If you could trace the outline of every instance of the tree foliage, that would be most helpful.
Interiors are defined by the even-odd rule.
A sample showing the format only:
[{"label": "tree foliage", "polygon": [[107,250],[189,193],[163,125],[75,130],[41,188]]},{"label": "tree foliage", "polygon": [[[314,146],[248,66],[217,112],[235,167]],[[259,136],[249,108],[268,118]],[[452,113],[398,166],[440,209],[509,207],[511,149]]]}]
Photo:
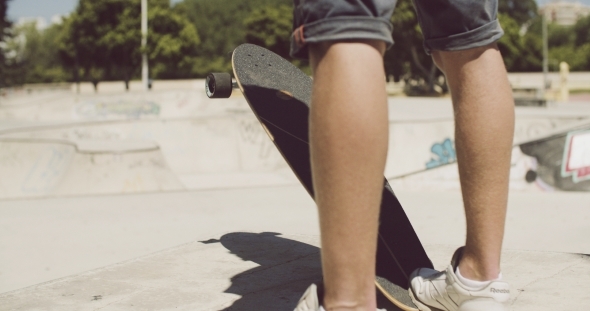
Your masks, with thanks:
[{"label": "tree foliage", "polygon": [[[201,43],[197,48],[198,58],[195,63],[193,73],[203,78],[208,72],[217,71],[231,72],[231,54],[234,48],[243,43],[247,42],[246,35],[248,30],[245,25],[247,19],[252,17],[253,12],[258,10],[257,16],[264,12],[280,13],[270,17],[274,24],[280,26],[285,24],[281,19],[291,19],[291,9],[287,15],[285,9],[277,11],[273,8],[279,8],[284,5],[292,7],[292,0],[250,0],[246,1],[226,0],[185,0],[174,7],[175,11],[185,15],[195,26],[201,39]],[[271,30],[267,26],[265,30]]]},{"label": "tree foliage", "polygon": [[574,41],[575,46],[582,46],[585,44],[590,43],[590,15],[589,15],[577,21],[578,22],[574,25],[573,30],[575,34],[575,43]]},{"label": "tree foliage", "polygon": [[57,38],[61,30],[62,25],[56,23],[50,27],[43,30],[38,30],[36,22],[32,22],[20,26],[15,29],[15,38],[12,46],[17,55],[16,59],[18,68],[18,80],[28,83],[37,83],[64,82],[70,79],[70,75],[64,70],[64,66],[60,60]]},{"label": "tree foliage", "polygon": [[252,12],[244,21],[245,33],[245,38],[246,42],[255,44],[266,47],[270,50],[285,58],[289,58],[290,44],[290,37],[292,30],[292,7],[287,5],[282,4],[277,6],[266,6],[255,9]]},{"label": "tree foliage", "polygon": [[9,82],[7,78],[7,74],[8,64],[6,63],[5,52],[5,48],[7,33],[8,30],[11,26],[11,22],[7,19],[7,15],[8,1],[10,0],[0,0],[0,87],[6,86]]},{"label": "tree foliage", "polygon": [[512,19],[520,26],[525,24],[535,18],[538,14],[538,8],[537,4],[535,0],[500,0],[498,4],[498,9],[499,13],[507,15]]},{"label": "tree foliage", "polygon": [[446,87],[442,73],[438,70],[430,56],[425,53],[423,46],[423,36],[418,21],[416,13],[410,0],[399,0],[391,20],[393,27],[393,37],[394,43],[393,47],[386,52],[384,59],[385,70],[388,77],[392,75],[395,81],[404,80],[407,86],[406,93],[414,95],[436,94],[442,92],[446,92]]},{"label": "tree foliage", "polygon": [[[84,80],[96,83],[105,80],[131,80],[139,77],[141,65],[141,0],[79,0],[76,10],[60,24],[41,31],[32,26],[12,27],[6,16],[7,0],[0,0],[0,85],[37,82],[76,81]],[[238,44],[248,42],[263,46],[288,59],[292,21],[292,0],[251,0],[247,1],[225,0],[184,0],[171,7],[169,0],[149,0],[149,31],[147,51],[150,63],[150,77],[162,79],[203,77],[211,71],[231,71],[231,53]],[[387,76],[397,80],[406,80],[410,93],[432,94],[446,91],[444,77],[423,49],[422,34],[411,0],[400,0],[392,18],[394,46],[385,53],[384,64]],[[542,61],[541,18],[537,13],[536,0],[499,0],[499,18],[505,34],[498,44],[509,71],[540,71]],[[590,70],[590,17],[585,17],[571,28],[549,24],[550,68],[555,70],[561,60],[568,62],[573,70]],[[295,65],[305,68],[303,63],[294,60]]]},{"label": "tree foliage", "polygon": [[533,71],[537,71],[541,70],[542,62],[542,43],[540,35],[529,31],[526,35],[522,35],[522,27],[517,21],[507,14],[499,13],[499,19],[505,34],[498,42],[498,46],[503,56],[506,67],[508,71],[518,71],[522,72]]},{"label": "tree foliage", "polygon": [[149,16],[150,24],[150,34],[148,37],[148,53],[149,59],[152,64],[152,73],[155,78],[163,78],[167,79],[174,78],[187,78],[193,75],[193,66],[198,55],[197,49],[201,41],[195,26],[188,21],[184,16],[176,13],[165,6],[159,6],[151,9]]},{"label": "tree foliage", "polygon": [[[80,72],[89,80],[96,84],[102,80],[122,79],[128,84],[129,80],[139,75],[142,55],[141,44],[142,39],[141,28],[141,0],[80,0],[76,11],[67,19],[62,35],[61,54],[67,64],[71,66],[76,74]],[[189,77],[191,73],[191,65],[196,55],[196,48],[200,41],[195,28],[185,17],[172,11],[168,0],[148,0],[148,39],[147,52],[152,69],[152,78],[176,78]]]},{"label": "tree foliage", "polygon": [[586,71],[590,70],[590,16],[579,19],[576,24],[572,26],[564,26],[550,25],[549,30],[549,65],[552,70],[559,70],[559,63],[563,61],[569,64],[571,71]]}]

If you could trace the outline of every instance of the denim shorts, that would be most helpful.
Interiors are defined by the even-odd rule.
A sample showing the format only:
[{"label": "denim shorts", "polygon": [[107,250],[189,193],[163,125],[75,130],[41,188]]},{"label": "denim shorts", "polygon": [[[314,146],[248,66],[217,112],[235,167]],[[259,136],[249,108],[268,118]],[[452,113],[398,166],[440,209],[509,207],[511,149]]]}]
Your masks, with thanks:
[{"label": "denim shorts", "polygon": [[[371,39],[385,41],[389,47],[393,44],[392,35],[392,27],[390,19],[395,7],[397,0],[294,0],[294,6],[293,33],[291,37],[291,55],[297,58],[304,59],[308,58],[307,44],[329,41],[338,41]],[[449,51],[469,49],[486,45],[497,41],[503,35],[503,31],[497,19],[498,0],[412,0],[424,38],[424,47],[427,53],[436,50]]]}]

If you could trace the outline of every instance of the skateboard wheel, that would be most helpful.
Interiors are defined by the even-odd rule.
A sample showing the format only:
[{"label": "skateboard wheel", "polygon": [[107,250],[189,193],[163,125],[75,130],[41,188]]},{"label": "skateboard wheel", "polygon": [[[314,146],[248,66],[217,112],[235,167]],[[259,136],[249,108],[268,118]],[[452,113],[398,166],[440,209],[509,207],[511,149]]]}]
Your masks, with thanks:
[{"label": "skateboard wheel", "polygon": [[538,173],[536,171],[530,170],[526,172],[525,179],[528,183],[532,183],[535,182],[538,176]]},{"label": "skateboard wheel", "polygon": [[209,98],[228,98],[231,96],[233,87],[232,86],[232,79],[230,74],[226,73],[210,73],[206,79],[206,93]]}]

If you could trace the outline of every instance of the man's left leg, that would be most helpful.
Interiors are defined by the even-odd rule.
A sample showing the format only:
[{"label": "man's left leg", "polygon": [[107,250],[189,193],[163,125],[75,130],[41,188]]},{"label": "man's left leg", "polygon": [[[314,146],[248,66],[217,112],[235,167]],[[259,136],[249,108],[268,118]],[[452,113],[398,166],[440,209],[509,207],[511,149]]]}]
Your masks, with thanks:
[{"label": "man's left leg", "polygon": [[387,101],[382,56],[386,46],[383,42],[368,41],[364,42],[329,42],[310,46],[311,63],[314,71],[314,84],[310,117],[310,137],[311,159],[315,196],[319,212],[322,247],[322,265],[325,285],[324,308],[329,311],[346,310],[375,310],[375,263],[378,221],[388,140],[388,124]]},{"label": "man's left leg", "polygon": [[[322,249],[322,263],[325,290],[323,304],[327,311],[374,311],[376,307],[375,268],[378,222],[388,139],[388,119],[383,54],[387,45],[392,43],[390,18],[395,5],[395,0],[350,0],[344,1],[322,0],[295,0],[295,29],[292,39],[292,55],[305,58],[309,56],[314,74],[312,101],[310,116],[310,146],[313,181],[320,222]],[[318,303],[315,289],[312,285],[300,302],[296,310],[322,310]]]}]

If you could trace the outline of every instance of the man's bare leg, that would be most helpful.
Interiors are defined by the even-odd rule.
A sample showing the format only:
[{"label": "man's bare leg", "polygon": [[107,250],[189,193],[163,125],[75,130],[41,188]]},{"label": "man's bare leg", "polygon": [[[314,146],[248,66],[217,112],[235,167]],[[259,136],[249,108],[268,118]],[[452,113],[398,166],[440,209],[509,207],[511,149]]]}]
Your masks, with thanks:
[{"label": "man's bare leg", "polygon": [[374,281],[378,220],[388,140],[387,96],[385,90],[385,80],[382,57],[386,45],[379,41],[360,42],[328,42],[310,46],[310,58],[314,74],[314,81],[310,122],[311,157],[315,196],[319,212],[322,248],[322,262],[325,289],[324,308],[329,311],[344,310],[376,310]]},{"label": "man's bare leg", "polygon": [[484,47],[465,51],[447,52],[438,51],[433,53],[434,60],[445,74],[451,91],[455,114],[456,131],[455,135],[458,164],[467,223],[467,239],[463,257],[459,266],[462,275],[470,280],[483,281],[496,279],[500,272],[500,256],[504,231],[508,193],[509,172],[514,130],[514,101],[502,58],[495,44]]}]

